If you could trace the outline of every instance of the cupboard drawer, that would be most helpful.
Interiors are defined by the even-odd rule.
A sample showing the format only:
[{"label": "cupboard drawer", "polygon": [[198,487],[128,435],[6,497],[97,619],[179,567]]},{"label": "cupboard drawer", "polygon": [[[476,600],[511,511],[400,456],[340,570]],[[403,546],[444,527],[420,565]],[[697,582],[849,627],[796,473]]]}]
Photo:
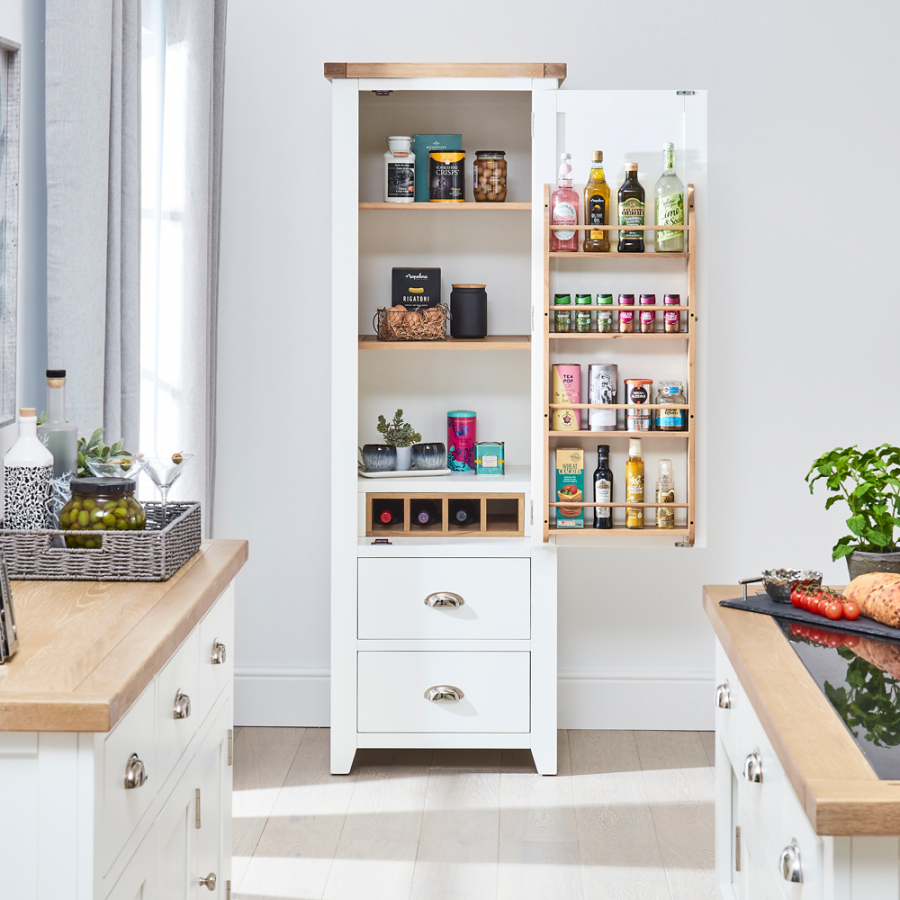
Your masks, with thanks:
[{"label": "cupboard drawer", "polygon": [[[358,637],[365,639],[530,639],[530,602],[531,562],[529,558],[466,558],[359,558],[358,563]],[[449,593],[456,596],[443,599],[445,605],[429,606],[426,599],[440,593]],[[440,604],[443,598],[433,598]]]},{"label": "cupboard drawer", "polygon": [[[157,765],[160,781],[164,781],[196,732],[201,720],[199,660],[200,652],[200,640],[199,629],[195,628],[162,670],[157,680]],[[179,693],[183,695],[180,705],[182,713],[189,709],[189,716],[176,719],[175,705]]]},{"label": "cupboard drawer", "polygon": [[[225,686],[231,682],[233,676],[234,660],[234,586],[232,583],[223,593],[199,624],[200,648],[200,713],[197,722],[202,722]],[[217,645],[224,647],[224,662],[216,662],[217,657],[216,650]]]},{"label": "cupboard drawer", "polygon": [[[530,654],[526,652],[362,652],[358,654],[358,732],[411,733],[527,733],[530,729]],[[436,686],[451,686],[463,692],[461,700],[426,700],[425,692]]]},{"label": "cupboard drawer", "polygon": [[[156,683],[155,679],[144,691],[104,741],[102,782],[103,788],[101,831],[101,870],[105,874],[149,807],[163,780],[157,766],[155,735],[156,715]],[[145,784],[128,790],[125,786],[126,770],[131,756],[136,753],[143,765],[146,775]]]}]

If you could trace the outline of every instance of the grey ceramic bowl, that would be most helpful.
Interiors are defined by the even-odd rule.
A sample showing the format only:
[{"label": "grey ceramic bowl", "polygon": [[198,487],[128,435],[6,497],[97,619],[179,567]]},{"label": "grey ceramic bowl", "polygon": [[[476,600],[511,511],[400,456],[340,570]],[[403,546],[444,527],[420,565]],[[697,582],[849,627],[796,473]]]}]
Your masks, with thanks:
[{"label": "grey ceramic bowl", "polygon": [[396,448],[389,445],[368,444],[363,446],[362,451],[363,463],[367,471],[372,472],[390,471],[394,469],[396,464]]},{"label": "grey ceramic bowl", "polygon": [[421,470],[432,470],[445,468],[447,464],[447,455],[445,443],[421,443],[413,445],[412,450],[412,462],[416,469]]}]

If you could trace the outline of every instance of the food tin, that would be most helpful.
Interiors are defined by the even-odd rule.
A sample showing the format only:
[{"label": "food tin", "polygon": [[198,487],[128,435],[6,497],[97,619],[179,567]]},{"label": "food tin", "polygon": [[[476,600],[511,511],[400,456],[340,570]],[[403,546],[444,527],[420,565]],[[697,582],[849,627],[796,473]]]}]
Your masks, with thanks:
[{"label": "food tin", "polygon": [[[618,366],[614,364],[590,364],[589,369],[589,404],[615,404],[617,396]],[[612,431],[617,429],[617,411],[613,409],[589,409],[589,427],[591,431]]]},{"label": "food tin", "polygon": [[[556,493],[557,501],[562,502],[568,501],[576,503],[583,503],[584,479],[584,457],[583,450],[579,448],[558,448],[556,452],[557,471],[556,476]],[[584,527],[584,506],[561,506],[556,508],[557,512],[556,523],[557,528],[580,529]]]},{"label": "food tin", "polygon": [[[648,379],[626,379],[624,383],[625,387],[625,403],[630,405],[635,404],[643,405],[651,403],[651,394],[653,381]],[[649,431],[651,427],[651,409],[626,409],[626,430],[634,432]]]},{"label": "food tin", "polygon": [[448,411],[447,418],[447,432],[448,466],[452,471],[475,472],[476,413],[468,410]]},{"label": "food tin", "polygon": [[[555,404],[577,404],[581,402],[581,365],[555,364],[552,368],[552,379],[551,402]],[[558,431],[580,431],[580,419],[579,410],[572,408],[552,409],[551,424],[551,430]]]},{"label": "food tin", "polygon": [[464,151],[436,151],[430,153],[429,174],[429,202],[464,202],[464,165],[465,155]]},{"label": "food tin", "polygon": [[505,474],[504,442],[483,441],[475,444],[476,475],[501,475]]},{"label": "food tin", "polygon": [[463,151],[462,134],[413,134],[412,139],[412,149],[415,156],[415,186],[414,197],[416,202],[429,202],[429,177],[430,153],[437,151]]}]

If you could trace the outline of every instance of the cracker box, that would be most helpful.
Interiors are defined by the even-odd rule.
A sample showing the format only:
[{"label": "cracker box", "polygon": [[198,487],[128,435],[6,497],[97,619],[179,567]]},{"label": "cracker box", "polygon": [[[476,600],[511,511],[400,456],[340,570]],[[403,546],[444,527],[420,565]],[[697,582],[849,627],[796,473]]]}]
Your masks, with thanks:
[{"label": "cracker box", "polygon": [[392,270],[392,306],[402,305],[408,310],[420,311],[434,307],[441,303],[441,268],[417,268],[395,267]]},{"label": "cracker box", "polygon": [[475,444],[476,475],[501,475],[505,474],[504,442],[495,442],[483,441]]},{"label": "cracker box", "polygon": [[[556,498],[558,502],[571,501],[577,503],[584,502],[584,454],[581,448],[558,448],[556,453],[557,472],[556,477]],[[576,506],[569,507],[561,506],[556,508],[556,526],[560,529],[584,529],[584,507]]]}]

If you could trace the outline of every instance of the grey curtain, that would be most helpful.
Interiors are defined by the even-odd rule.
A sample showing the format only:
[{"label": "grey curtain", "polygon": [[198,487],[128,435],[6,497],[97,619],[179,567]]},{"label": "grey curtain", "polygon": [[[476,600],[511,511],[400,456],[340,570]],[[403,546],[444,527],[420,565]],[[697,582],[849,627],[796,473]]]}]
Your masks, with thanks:
[{"label": "grey curtain", "polygon": [[103,424],[109,442],[122,436],[130,449],[138,448],[140,376],[139,342],[140,250],[140,115],[141,12],[139,0],[46,0],[46,101],[48,365],[67,369],[67,414],[84,435]]}]

